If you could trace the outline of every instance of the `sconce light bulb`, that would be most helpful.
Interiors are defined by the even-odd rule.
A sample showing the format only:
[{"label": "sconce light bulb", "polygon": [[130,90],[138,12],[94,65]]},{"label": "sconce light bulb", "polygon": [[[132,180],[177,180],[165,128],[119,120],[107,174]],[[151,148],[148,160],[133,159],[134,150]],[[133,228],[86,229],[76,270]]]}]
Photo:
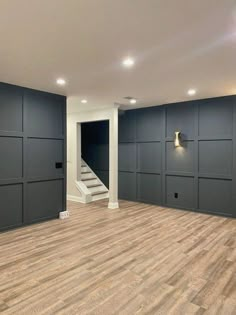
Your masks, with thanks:
[{"label": "sconce light bulb", "polygon": [[180,134],[182,134],[178,131],[176,131],[175,134],[175,142],[174,140],[175,147],[179,147],[180,145]]}]

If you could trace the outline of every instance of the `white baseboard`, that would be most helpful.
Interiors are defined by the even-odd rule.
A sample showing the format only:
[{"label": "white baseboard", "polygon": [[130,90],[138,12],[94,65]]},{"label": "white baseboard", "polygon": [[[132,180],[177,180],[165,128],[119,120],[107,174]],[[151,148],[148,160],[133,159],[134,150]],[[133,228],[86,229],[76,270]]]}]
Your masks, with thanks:
[{"label": "white baseboard", "polygon": [[69,218],[69,211],[63,211],[59,213],[59,218],[61,219],[65,219]]},{"label": "white baseboard", "polygon": [[117,202],[109,202],[108,204],[108,208],[111,209],[118,209],[119,207],[119,203]]},{"label": "white baseboard", "polygon": [[85,203],[85,202],[82,197],[75,196],[71,195],[67,195],[67,200],[81,203]]}]

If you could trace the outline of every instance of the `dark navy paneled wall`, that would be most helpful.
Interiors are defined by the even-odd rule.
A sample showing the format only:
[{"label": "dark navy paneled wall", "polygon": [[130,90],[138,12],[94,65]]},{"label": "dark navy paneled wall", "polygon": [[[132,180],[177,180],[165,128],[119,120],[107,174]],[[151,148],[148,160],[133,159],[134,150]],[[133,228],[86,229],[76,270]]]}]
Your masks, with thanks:
[{"label": "dark navy paneled wall", "polygon": [[[236,217],[236,96],[231,96],[211,99],[193,101],[120,112],[119,121],[119,198],[138,201],[160,205],[232,216]],[[176,149],[174,145],[174,131],[181,131],[182,137],[182,146]],[[100,167],[100,162],[97,161],[96,169],[108,169],[108,164]],[[103,128],[99,128],[102,134],[109,132]],[[96,161],[96,152],[94,148],[93,157]],[[98,140],[96,147],[100,146]],[[100,161],[104,159],[100,155]]]},{"label": "dark navy paneled wall", "polygon": [[[66,97],[47,93],[2,83],[0,83],[0,230],[11,228],[51,218],[58,217],[59,212],[66,210],[66,168],[64,167],[66,159]],[[62,168],[56,168],[56,162],[62,163]]]}]

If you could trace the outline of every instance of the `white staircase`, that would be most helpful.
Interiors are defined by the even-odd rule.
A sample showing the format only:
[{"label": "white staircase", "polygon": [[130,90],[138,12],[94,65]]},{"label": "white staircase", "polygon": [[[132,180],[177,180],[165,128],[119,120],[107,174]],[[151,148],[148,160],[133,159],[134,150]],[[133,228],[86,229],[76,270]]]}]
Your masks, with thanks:
[{"label": "white staircase", "polygon": [[80,180],[76,182],[76,186],[78,190],[79,190],[81,194],[81,198],[82,202],[87,203],[92,202],[96,200],[99,200],[109,198],[109,192],[107,188],[92,170],[86,163],[82,158],[81,160],[81,178]]}]

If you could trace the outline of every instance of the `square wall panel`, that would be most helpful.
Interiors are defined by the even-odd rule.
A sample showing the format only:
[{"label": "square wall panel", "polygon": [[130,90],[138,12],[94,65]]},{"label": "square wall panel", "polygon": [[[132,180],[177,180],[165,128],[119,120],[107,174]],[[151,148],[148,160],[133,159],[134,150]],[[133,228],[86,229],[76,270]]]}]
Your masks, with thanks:
[{"label": "square wall panel", "polygon": [[178,208],[178,207],[182,208],[193,209],[194,207],[194,178],[190,177],[172,176],[167,176],[166,179],[166,202],[168,206],[172,206]]},{"label": "square wall panel", "polygon": [[232,180],[210,179],[201,178],[199,181],[199,209],[204,211],[208,211],[214,213],[218,213],[232,215]]},{"label": "square wall panel", "polygon": [[49,93],[30,91],[30,90],[25,92],[24,103],[27,116],[27,121],[26,130],[30,136],[45,137],[56,137],[64,135],[64,125],[63,121],[64,117],[64,108],[61,97],[56,95],[48,94]]},{"label": "square wall panel", "polygon": [[0,83],[0,131],[11,131],[22,132],[23,128],[23,94],[22,89],[4,84]]},{"label": "square wall panel", "polygon": [[149,143],[138,143],[137,146],[137,167],[138,171],[142,172],[155,173],[160,173],[161,171],[161,143],[159,142],[151,142]]},{"label": "square wall panel", "polygon": [[192,141],[183,141],[181,147],[175,147],[173,142],[166,142],[166,170],[172,172],[185,172],[192,173],[194,170],[194,142]]},{"label": "square wall panel", "polygon": [[184,140],[193,138],[194,134],[194,105],[191,103],[178,103],[180,104],[169,105],[167,106],[166,111],[166,136],[169,137],[173,137],[174,140],[175,131],[180,131],[182,136]]},{"label": "square wall panel", "polygon": [[21,178],[23,175],[23,142],[22,138],[10,137],[0,137],[0,179],[14,179]]},{"label": "square wall panel", "polygon": [[135,171],[136,167],[136,148],[135,144],[131,143],[120,143],[119,146],[119,171],[131,171],[129,172]]},{"label": "square wall panel", "polygon": [[18,226],[22,224],[23,220],[23,197],[22,199],[23,191],[23,185],[21,184],[14,184],[12,185],[8,185],[0,186],[0,229],[1,229]]},{"label": "square wall panel", "polygon": [[204,173],[208,174],[232,176],[232,158],[233,154],[232,141],[230,140],[218,140],[216,141],[199,141],[199,172],[204,174]]},{"label": "square wall panel", "polygon": [[123,172],[119,172],[119,176],[118,193],[120,199],[129,200],[133,201],[136,200],[136,175],[135,173]]},{"label": "square wall panel", "polygon": [[61,211],[63,211],[63,180],[54,180],[50,181],[44,181],[28,183],[27,192],[27,216],[30,223],[43,219],[54,217],[57,217]]},{"label": "square wall panel", "polygon": [[[64,174],[64,169],[63,144],[63,140],[41,139],[33,138],[28,140],[28,157],[27,170],[27,174],[29,178],[40,177],[50,177]],[[60,167],[58,169],[57,163],[61,163]]]},{"label": "square wall panel", "polygon": [[129,110],[131,111],[119,111],[119,142],[133,142],[135,141],[136,121],[136,112],[133,110]]},{"label": "square wall panel", "polygon": [[232,136],[233,126],[233,103],[231,98],[217,98],[215,99],[205,100],[201,102],[199,108],[199,135],[209,137],[228,136]]},{"label": "square wall panel", "polygon": [[137,176],[137,199],[140,201],[150,203],[161,204],[161,175],[151,174],[138,173]]},{"label": "square wall panel", "polygon": [[151,107],[149,108],[145,108],[137,110],[136,115],[136,140],[139,142],[153,141],[157,141],[161,139],[163,134],[163,109],[161,108],[155,107]]}]

